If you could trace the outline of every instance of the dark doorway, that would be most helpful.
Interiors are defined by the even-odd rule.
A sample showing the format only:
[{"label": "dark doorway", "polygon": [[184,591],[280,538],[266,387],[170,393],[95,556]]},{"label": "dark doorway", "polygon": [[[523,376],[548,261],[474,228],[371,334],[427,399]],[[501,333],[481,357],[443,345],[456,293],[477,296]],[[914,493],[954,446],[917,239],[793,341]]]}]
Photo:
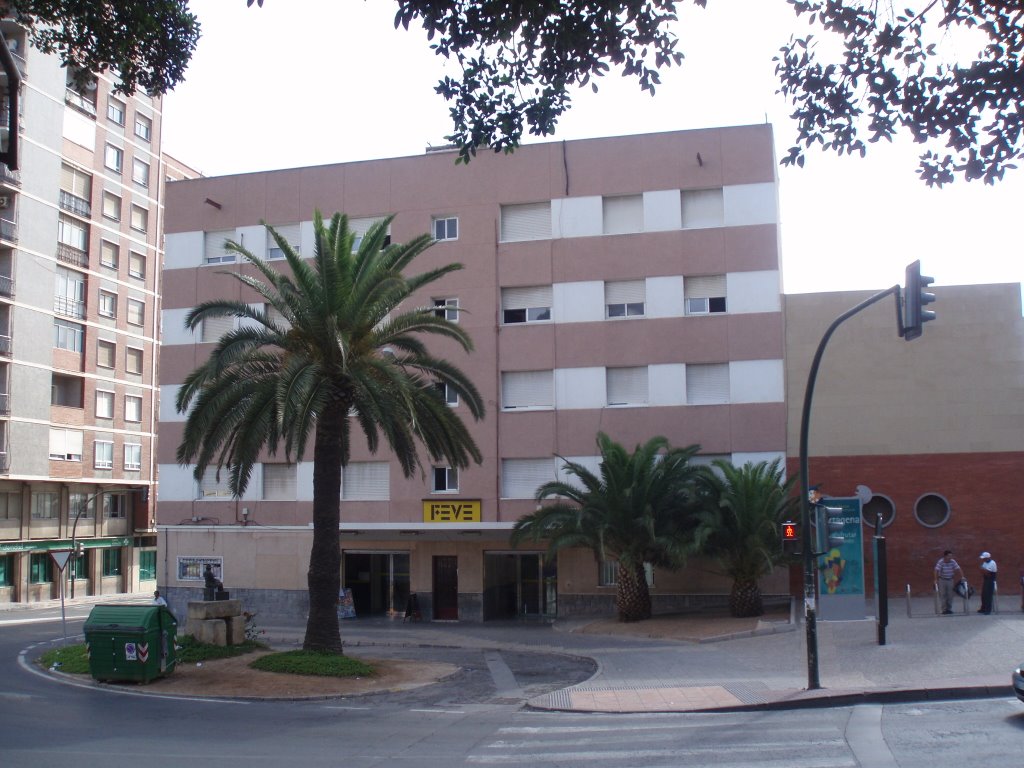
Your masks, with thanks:
[{"label": "dark doorway", "polygon": [[458,620],[458,590],[457,557],[453,556],[433,556],[433,619],[438,620]]},{"label": "dark doorway", "polygon": [[409,553],[344,552],[344,586],[351,589],[357,617],[383,614],[394,615],[403,614],[409,597]]},{"label": "dark doorway", "polygon": [[556,610],[557,578],[554,558],[546,559],[540,554],[502,553],[484,553],[484,620],[498,620],[529,616],[554,615]]}]

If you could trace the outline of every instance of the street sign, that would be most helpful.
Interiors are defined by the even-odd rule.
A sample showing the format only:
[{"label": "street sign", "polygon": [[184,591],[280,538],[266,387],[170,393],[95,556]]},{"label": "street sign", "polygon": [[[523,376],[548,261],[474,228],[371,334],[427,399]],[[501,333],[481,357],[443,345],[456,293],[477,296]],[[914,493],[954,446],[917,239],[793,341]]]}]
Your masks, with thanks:
[{"label": "street sign", "polygon": [[51,550],[50,554],[59,571],[63,572],[72,555],[72,550]]}]

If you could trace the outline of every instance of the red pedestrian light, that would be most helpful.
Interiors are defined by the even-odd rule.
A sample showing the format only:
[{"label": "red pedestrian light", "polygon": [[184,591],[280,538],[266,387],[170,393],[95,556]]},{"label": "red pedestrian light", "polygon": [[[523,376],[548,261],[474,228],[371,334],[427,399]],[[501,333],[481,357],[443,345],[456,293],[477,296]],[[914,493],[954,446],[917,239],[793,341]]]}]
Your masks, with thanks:
[{"label": "red pedestrian light", "polygon": [[799,539],[798,530],[795,523],[788,521],[782,524],[782,537],[783,541],[795,541]]}]

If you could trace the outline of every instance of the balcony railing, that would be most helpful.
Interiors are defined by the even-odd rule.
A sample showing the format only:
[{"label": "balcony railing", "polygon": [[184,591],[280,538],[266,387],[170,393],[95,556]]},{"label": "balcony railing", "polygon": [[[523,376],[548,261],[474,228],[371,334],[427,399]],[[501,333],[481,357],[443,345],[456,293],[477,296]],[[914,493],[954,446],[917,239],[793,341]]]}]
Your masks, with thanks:
[{"label": "balcony railing", "polygon": [[87,98],[77,91],[71,88],[66,88],[65,99],[66,103],[76,109],[94,118],[96,117],[96,107],[95,102]]},{"label": "balcony railing", "polygon": [[0,275],[0,295],[12,298],[14,297],[14,281],[12,277]]},{"label": "balcony railing", "polygon": [[9,356],[12,354],[12,338],[8,335],[0,335],[0,355]]},{"label": "balcony railing", "polygon": [[20,177],[20,173],[9,168],[6,163],[0,163],[0,183],[14,187],[20,187],[21,183]]},{"label": "balcony railing", "polygon": [[8,474],[10,470],[9,452],[5,450],[6,451],[0,451],[0,474]]},{"label": "balcony railing", "polygon": [[10,414],[10,397],[9,393],[3,392],[0,395],[0,415],[7,416]]},{"label": "balcony railing", "polygon": [[18,243],[18,227],[16,222],[6,219],[0,219],[0,239],[1,239],[14,243]]},{"label": "balcony railing", "polygon": [[81,268],[88,268],[89,264],[89,260],[87,252],[65,243],[58,243],[56,255],[57,260]]},{"label": "balcony railing", "polygon": [[59,199],[59,204],[61,208],[82,217],[87,218],[91,216],[91,205],[89,201],[64,190],[60,190]]},{"label": "balcony railing", "polygon": [[77,319],[81,319],[85,317],[85,303],[82,301],[63,296],[55,296],[54,303],[54,311],[59,314]]}]

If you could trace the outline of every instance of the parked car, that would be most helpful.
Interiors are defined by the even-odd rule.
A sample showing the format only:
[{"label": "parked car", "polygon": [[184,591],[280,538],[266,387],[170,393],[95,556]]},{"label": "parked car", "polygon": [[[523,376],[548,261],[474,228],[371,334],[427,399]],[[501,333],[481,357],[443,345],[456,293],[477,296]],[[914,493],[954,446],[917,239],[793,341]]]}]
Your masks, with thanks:
[{"label": "parked car", "polygon": [[1012,676],[1012,683],[1016,696],[1024,703],[1024,664],[1015,669]]}]

